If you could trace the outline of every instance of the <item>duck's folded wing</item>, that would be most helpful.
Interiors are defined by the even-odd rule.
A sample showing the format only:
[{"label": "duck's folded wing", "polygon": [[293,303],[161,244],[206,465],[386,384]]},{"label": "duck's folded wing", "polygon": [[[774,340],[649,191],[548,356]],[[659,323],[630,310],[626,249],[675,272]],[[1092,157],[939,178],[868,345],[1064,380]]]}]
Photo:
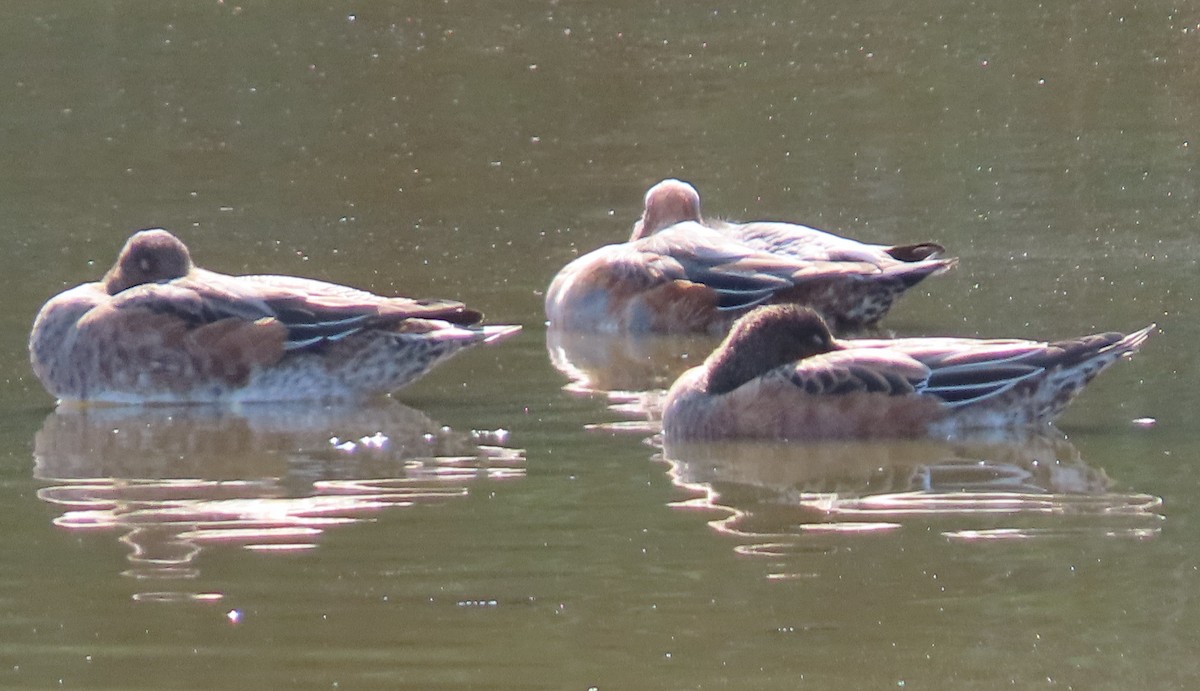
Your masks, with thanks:
[{"label": "duck's folded wing", "polygon": [[779,222],[759,221],[741,224],[727,224],[718,227],[721,231],[758,250],[805,261],[845,261],[870,263],[876,265],[886,258],[885,247],[856,241],[803,225]]},{"label": "duck's folded wing", "polygon": [[292,276],[241,276],[224,282],[235,291],[230,297],[236,301],[260,301],[290,328],[302,328],[319,331],[330,329],[336,333],[342,328],[394,324],[407,319],[435,319],[466,326],[478,323],[483,318],[481,313],[453,300],[386,297],[346,286]]},{"label": "duck's folded wing", "polygon": [[297,350],[339,340],[366,328],[395,325],[407,319],[439,319],[461,324],[477,322],[481,315],[453,301],[422,301],[403,298],[387,298],[351,288],[307,279],[279,276],[231,277],[198,270],[189,276],[166,284],[148,284],[122,293],[116,304],[173,314],[195,328],[228,319],[254,323],[268,318],[286,329],[285,350]]},{"label": "duck's folded wing", "polygon": [[919,391],[925,384],[930,372],[924,364],[902,353],[886,350],[848,349],[835,351],[806,358],[795,365],[781,370],[793,385],[811,395],[842,395],[856,393],[874,393],[892,396],[912,394]]},{"label": "duck's folded wing", "polygon": [[703,285],[714,291],[717,297],[717,307],[721,310],[747,309],[768,300],[777,292],[792,287],[793,283],[787,277],[787,272],[774,257],[727,238],[697,223],[682,223],[639,241],[636,246],[650,272],[670,280],[684,280]]},{"label": "duck's folded wing", "polygon": [[124,290],[91,310],[78,322],[77,329],[89,335],[83,340],[114,344],[160,366],[176,357],[188,357],[194,367],[232,380],[242,381],[253,366],[276,363],[287,348],[287,329],[276,318],[248,309],[238,314],[215,312],[193,291],[168,283],[160,284],[150,283]]},{"label": "duck's folded wing", "polygon": [[[954,344],[953,339],[913,339],[919,348],[909,350],[909,354],[930,366],[931,372],[926,391],[956,406],[972,403],[1002,394],[1025,380],[1040,376],[1048,370],[1089,369],[1085,381],[1122,356],[1133,352],[1145,341],[1154,325],[1128,335],[1115,332],[1104,333],[1050,343],[1015,340],[977,341],[966,347]],[[922,341],[929,342],[922,353],[919,347]],[[937,342],[949,341],[949,347]]]},{"label": "duck's folded wing", "polygon": [[898,246],[889,246],[862,242],[803,225],[780,222],[758,221],[742,224],[718,224],[716,229],[757,249],[771,253],[808,261],[837,261],[864,262],[879,266],[886,266],[894,261],[905,262],[917,262],[935,259],[945,254],[945,247],[931,242]]},{"label": "duck's folded wing", "polygon": [[667,278],[686,280],[707,286],[716,293],[720,310],[741,310],[766,302],[777,293],[810,281],[826,280],[835,276],[880,274],[879,268],[870,263],[799,260],[788,256],[779,256],[764,252],[695,223],[679,224],[641,241],[638,247],[645,254],[647,264]]},{"label": "duck's folded wing", "polygon": [[921,392],[935,396],[955,407],[978,402],[1004,393],[1023,381],[1039,376],[1049,367],[1064,362],[1064,351],[1050,344],[1021,340],[995,340],[987,341],[947,338],[907,339],[892,344],[930,368],[930,375]]}]

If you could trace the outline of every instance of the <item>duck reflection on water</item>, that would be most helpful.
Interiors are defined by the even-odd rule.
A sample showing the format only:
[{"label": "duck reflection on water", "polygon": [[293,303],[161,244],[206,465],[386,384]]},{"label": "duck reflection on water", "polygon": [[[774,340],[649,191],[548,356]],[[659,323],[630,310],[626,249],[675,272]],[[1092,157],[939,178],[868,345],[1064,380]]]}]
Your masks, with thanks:
[{"label": "duck reflection on water", "polygon": [[626,335],[601,334],[560,329],[550,325],[547,334],[547,349],[552,365],[569,380],[563,389],[576,393],[631,393],[667,389],[680,374],[699,363],[719,344],[720,339],[709,336],[648,336],[630,337]]},{"label": "duck reflection on water", "polygon": [[[53,523],[68,530],[116,530],[130,550],[127,576],[146,581],[199,577],[197,558],[207,545],[230,544],[257,551],[290,551],[312,549],[321,533],[331,527],[369,520],[382,510],[466,496],[474,482],[523,477],[524,451],[507,446],[506,430],[461,432],[442,426],[423,413],[390,400],[363,406],[261,405],[235,408],[211,406],[151,407],[66,407],[49,414],[34,440],[35,476],[49,483],[38,492],[42,500],[63,510]],[[137,599],[195,599],[197,593],[140,593]]]},{"label": "duck reflection on water", "polygon": [[586,331],[572,331],[551,326],[546,332],[546,350],[553,366],[570,381],[563,389],[579,393],[648,391],[658,389],[665,390],[682,374],[704,360],[721,341],[714,336],[631,336],[606,334],[590,334]]},{"label": "duck reflection on water", "polygon": [[546,346],[551,363],[567,380],[563,390],[578,395],[605,397],[609,404],[607,408],[621,420],[596,423],[588,427],[615,431],[654,434],[660,430],[661,400],[674,379],[703,360],[719,342],[719,338],[702,335],[648,335],[633,337],[622,334],[592,333],[555,328],[552,324],[546,334]]},{"label": "duck reflection on water", "polygon": [[[678,506],[718,510],[724,515],[712,524],[724,533],[770,539],[768,552],[777,551],[790,538],[798,542],[807,535],[900,529],[908,520],[934,525],[947,539],[972,540],[1072,535],[1081,531],[1140,538],[1156,536],[1159,531],[1161,498],[1122,489],[1102,470],[1086,463],[1075,446],[1054,427],[1033,431],[994,433],[946,440],[929,439],[795,444],[760,441],[666,443],[663,452],[673,483],[695,496]],[[757,544],[738,548],[751,553],[764,547]]]}]

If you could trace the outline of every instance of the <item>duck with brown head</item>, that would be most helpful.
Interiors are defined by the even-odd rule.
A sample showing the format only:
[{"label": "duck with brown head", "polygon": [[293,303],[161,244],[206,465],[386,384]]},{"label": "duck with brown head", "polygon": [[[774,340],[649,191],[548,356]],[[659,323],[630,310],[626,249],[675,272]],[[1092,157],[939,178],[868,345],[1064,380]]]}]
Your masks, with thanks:
[{"label": "duck with brown head", "polygon": [[136,233],[129,238],[119,254],[117,261],[104,277],[103,282],[108,294],[113,295],[130,288],[149,283],[157,283],[181,278],[190,273],[193,267],[188,248],[175,236],[163,229],[148,229]]},{"label": "duck with brown head", "polygon": [[709,395],[721,395],[729,392],[775,368],[834,350],[834,339],[823,319],[810,309],[784,305],[757,309],[736,322],[723,343],[710,357],[706,363],[706,374],[704,389]]},{"label": "duck with brown head", "polygon": [[1107,333],[1054,342],[1001,339],[938,338],[872,339],[835,339],[815,312],[790,305],[759,308],[740,320],[704,364],[681,375],[666,396],[662,418],[665,438],[676,441],[733,438],[768,438],[798,440],[933,436],[951,436],[971,430],[1038,426],[1053,422],[1092,378],[1118,360],[1138,350],[1155,327],[1151,326],[1129,334]]},{"label": "duck with brown head", "polygon": [[386,297],[335,284],[289,276],[230,276],[195,267],[185,244],[164,229],[136,232],[126,243],[115,264],[101,281],[80,285],[47,301],[35,320],[29,344],[32,367],[47,390],[59,400],[127,403],[352,399],[384,394],[405,386],[463,348],[513,335],[520,326],[479,326],[482,314],[455,301]]}]

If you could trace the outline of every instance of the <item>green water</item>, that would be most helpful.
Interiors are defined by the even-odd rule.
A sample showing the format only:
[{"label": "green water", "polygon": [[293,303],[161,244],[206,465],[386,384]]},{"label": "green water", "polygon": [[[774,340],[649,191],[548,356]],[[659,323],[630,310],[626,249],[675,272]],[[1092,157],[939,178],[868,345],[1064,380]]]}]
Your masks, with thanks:
[{"label": "green water", "polygon": [[[249,3],[219,2],[24,2],[0,6],[0,211],[7,250],[0,257],[8,298],[0,312],[0,553],[0,685],[21,688],[375,687],[380,688],[1190,688],[1196,685],[1200,570],[1196,322],[1200,11],[1163,2],[1062,4],[876,3]],[[1141,355],[1103,374],[1061,420],[1064,436],[1018,445],[717,446],[660,451],[643,411],[676,370],[704,356],[706,343],[547,343],[541,291],[571,257],[627,235],[647,186],[667,176],[694,182],[709,216],[796,220],[875,242],[940,241],[962,260],[957,270],[922,284],[885,321],[897,335],[1062,337],[1160,324]],[[461,298],[496,321],[524,324],[520,337],[459,356],[386,404],[351,410],[306,407],[58,414],[28,368],[25,341],[36,308],[57,291],[101,276],[132,229],[165,226],[183,237],[200,265],[220,271],[300,274],[402,295]],[[951,489],[996,489],[993,503]]]}]

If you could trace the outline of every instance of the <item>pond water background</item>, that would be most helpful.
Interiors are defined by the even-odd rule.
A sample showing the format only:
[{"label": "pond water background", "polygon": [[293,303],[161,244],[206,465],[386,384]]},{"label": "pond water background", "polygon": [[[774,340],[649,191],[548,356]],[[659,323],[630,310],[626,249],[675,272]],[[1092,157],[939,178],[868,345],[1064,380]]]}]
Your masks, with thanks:
[{"label": "pond water background", "polygon": [[[224,2],[25,2],[0,5],[0,202],[6,299],[0,313],[0,686],[86,688],[311,687],[450,688],[1194,688],[1200,673],[1200,493],[1197,364],[1200,231],[1200,9],[1165,2],[1019,3],[622,2],[238,3]],[[569,369],[547,334],[540,300],[552,275],[575,255],[626,237],[647,186],[667,176],[695,182],[710,216],[796,220],[873,241],[941,241],[962,263],[904,298],[884,324],[898,335],[1062,337],[1160,324],[1142,354],[1102,375],[1061,420],[1064,437],[1018,443],[715,447],[661,452],[637,417],[643,397],[588,389],[660,387],[707,346],[688,342],[634,349],[586,340]],[[53,293],[101,275],[130,231],[154,225],[175,230],[202,266],[222,271],[300,274],[403,295],[458,298],[524,330],[518,338],[462,355],[386,403],[350,410],[305,406],[247,410],[57,412],[28,369],[25,341],[36,308]],[[594,358],[611,369],[572,383]],[[647,352],[672,366],[647,367]]]}]

